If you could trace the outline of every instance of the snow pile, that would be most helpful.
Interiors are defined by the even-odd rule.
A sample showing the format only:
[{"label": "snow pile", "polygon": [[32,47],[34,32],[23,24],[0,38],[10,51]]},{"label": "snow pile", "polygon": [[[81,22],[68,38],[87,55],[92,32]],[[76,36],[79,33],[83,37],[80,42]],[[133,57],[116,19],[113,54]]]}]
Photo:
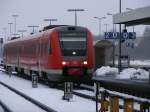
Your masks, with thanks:
[{"label": "snow pile", "polygon": [[109,66],[104,66],[96,70],[95,74],[97,75],[95,76],[103,76],[114,75],[118,74],[118,68],[114,68]]},{"label": "snow pile", "polygon": [[119,79],[148,79],[149,77],[149,72],[142,69],[128,68],[129,69],[124,69],[118,76]]},{"label": "snow pile", "polygon": [[[141,69],[130,68],[124,69],[119,75],[118,72],[118,68],[114,68],[109,66],[104,66],[96,70],[95,75],[98,76],[114,76],[112,77],[119,79],[117,78],[122,79],[149,79],[149,72],[145,70]],[[116,76],[118,77],[113,77]]]}]

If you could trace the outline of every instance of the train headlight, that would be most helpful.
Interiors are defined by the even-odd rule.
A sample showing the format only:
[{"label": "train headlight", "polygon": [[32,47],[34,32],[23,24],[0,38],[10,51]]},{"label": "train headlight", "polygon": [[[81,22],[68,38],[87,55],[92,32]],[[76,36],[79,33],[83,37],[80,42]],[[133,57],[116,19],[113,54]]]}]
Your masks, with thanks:
[{"label": "train headlight", "polygon": [[62,61],[62,65],[66,65],[67,64],[66,61]]},{"label": "train headlight", "polygon": [[86,65],[88,64],[87,61],[84,61],[83,64]]}]

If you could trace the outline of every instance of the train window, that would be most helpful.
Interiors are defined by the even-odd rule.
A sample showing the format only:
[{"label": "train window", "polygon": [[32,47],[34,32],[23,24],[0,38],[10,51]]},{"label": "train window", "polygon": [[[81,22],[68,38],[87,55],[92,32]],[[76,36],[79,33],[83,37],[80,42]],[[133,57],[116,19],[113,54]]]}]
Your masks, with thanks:
[{"label": "train window", "polygon": [[[86,55],[87,41],[87,33],[85,32],[61,32],[59,36],[60,40],[60,45],[62,50],[62,54],[66,56],[84,56]],[[73,51],[76,51],[76,55],[72,54]]]}]

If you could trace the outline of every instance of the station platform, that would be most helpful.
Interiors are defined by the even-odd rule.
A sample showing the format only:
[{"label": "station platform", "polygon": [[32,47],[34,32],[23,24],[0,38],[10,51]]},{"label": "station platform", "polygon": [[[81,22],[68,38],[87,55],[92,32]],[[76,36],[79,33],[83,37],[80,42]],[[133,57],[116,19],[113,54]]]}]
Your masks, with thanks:
[{"label": "station platform", "polygon": [[150,84],[148,80],[139,80],[123,79],[118,79],[111,77],[99,76],[95,76],[94,75],[93,80],[95,83],[99,83],[100,85],[100,87],[104,87],[104,88],[109,90],[118,92],[123,93],[130,95],[136,96],[138,97],[150,99]]}]

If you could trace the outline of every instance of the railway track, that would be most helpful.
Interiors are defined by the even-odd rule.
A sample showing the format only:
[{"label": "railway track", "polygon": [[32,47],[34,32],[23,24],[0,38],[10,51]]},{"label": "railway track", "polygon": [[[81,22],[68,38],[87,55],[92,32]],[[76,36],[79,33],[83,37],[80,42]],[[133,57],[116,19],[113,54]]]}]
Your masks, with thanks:
[{"label": "railway track", "polygon": [[[5,87],[9,89],[11,91],[22,97],[33,104],[45,111],[48,112],[58,112],[54,110],[44,104],[43,104],[36,100],[30,97],[19,91],[15,89],[0,81],[0,84]],[[5,111],[6,109],[6,112],[13,112],[8,108],[7,107],[7,106],[1,102],[0,103],[2,103],[2,107],[3,107]]]},{"label": "railway track", "polygon": [[2,108],[4,112],[13,112],[5,103],[0,100],[0,105]]},{"label": "railway track", "polygon": [[[94,101],[96,101],[96,96],[92,96],[79,92],[73,91],[73,94],[87,99]],[[84,86],[86,85],[81,85],[81,87],[80,88],[85,90],[94,92],[94,89],[92,87]],[[119,99],[124,99],[125,97],[118,94],[117,94]],[[120,104],[119,103],[119,108],[122,109],[124,109],[124,106]],[[136,102],[140,103],[143,102],[136,99],[133,100]],[[140,110],[134,109],[134,112],[140,112]],[[117,95],[116,94],[109,92],[109,94],[113,95]],[[101,100],[102,99],[98,98],[98,102],[101,102]],[[102,93],[102,91],[99,91],[99,93]]]},{"label": "railway track", "polygon": [[[92,96],[85,94],[79,92],[73,91],[73,94],[87,99],[94,101],[96,101],[96,97],[94,96]],[[93,91],[95,90],[91,87],[87,87],[82,85],[80,88],[81,89],[87,90],[89,91]],[[56,111],[49,109],[51,110],[46,109],[46,111],[51,112],[56,112]],[[124,108],[123,105],[119,105],[119,108],[122,109]],[[42,81],[40,81],[40,83],[48,86],[47,84],[46,84]],[[63,90],[62,87],[63,86],[56,88],[58,89],[61,90],[59,89]],[[119,98],[122,99],[123,99],[123,97],[118,95]],[[138,110],[133,110],[136,112],[141,112]],[[35,104],[37,104],[39,103],[35,101],[34,105]],[[26,99],[30,100],[31,99],[27,97]],[[101,100],[102,99],[98,99],[99,103]],[[45,108],[45,106],[43,107],[43,106],[39,108]],[[1,85],[1,81],[0,83]],[[101,92],[101,91],[100,90],[100,92]],[[113,96],[113,93],[112,94]],[[136,100],[135,99],[135,101],[136,101]],[[137,99],[137,101],[138,101],[138,100]],[[46,108],[47,108],[47,107],[46,106]]]}]

